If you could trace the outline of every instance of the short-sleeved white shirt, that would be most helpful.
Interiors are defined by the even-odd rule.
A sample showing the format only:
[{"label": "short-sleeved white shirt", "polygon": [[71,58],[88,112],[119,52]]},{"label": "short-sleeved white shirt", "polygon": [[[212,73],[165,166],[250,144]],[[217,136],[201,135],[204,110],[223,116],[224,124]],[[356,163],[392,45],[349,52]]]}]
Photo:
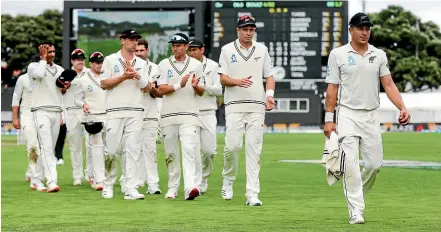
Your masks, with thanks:
[{"label": "short-sleeved white shirt", "polygon": [[369,44],[367,52],[363,56],[353,49],[349,42],[348,44],[332,50],[329,56],[327,73],[326,78],[326,83],[335,84],[339,84],[337,105],[342,105],[355,110],[372,110],[378,108],[380,104],[379,94],[380,90],[380,78],[390,74],[387,57],[384,51]]}]

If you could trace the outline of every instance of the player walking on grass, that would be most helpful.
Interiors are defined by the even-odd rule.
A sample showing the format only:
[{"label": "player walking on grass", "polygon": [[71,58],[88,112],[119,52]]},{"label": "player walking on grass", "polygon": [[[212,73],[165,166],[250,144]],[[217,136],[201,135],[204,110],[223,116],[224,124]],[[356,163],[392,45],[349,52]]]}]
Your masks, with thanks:
[{"label": "player walking on grass", "polygon": [[[372,187],[382,164],[383,152],[381,132],[377,109],[380,105],[379,94],[379,86],[381,82],[389,99],[400,111],[399,123],[405,125],[410,122],[410,117],[399,92],[390,74],[387,57],[384,51],[373,46],[368,43],[371,31],[372,24],[365,13],[356,13],[349,22],[352,41],[346,45],[332,50],[329,56],[326,80],[328,84],[326,99],[326,107],[324,133],[327,138],[335,128],[339,138],[339,150],[342,161],[342,169],[344,173],[343,183],[344,191],[348,204],[350,224],[361,224],[365,222],[363,216],[365,206],[364,196]],[[359,152],[363,158],[364,166],[360,173],[359,158]],[[334,111],[336,111],[336,120],[334,124]]]},{"label": "player walking on grass", "polygon": [[[80,49],[75,49],[71,54],[70,58],[71,58],[72,69],[77,72],[77,77],[73,82],[71,88],[63,96],[63,103],[66,110],[67,120],[66,124],[68,141],[71,154],[71,160],[74,180],[73,184],[74,186],[82,184],[83,176],[83,142],[84,126],[81,122],[84,114],[82,108],[78,106],[74,103],[74,95],[80,90],[79,81],[85,77],[88,70],[84,65],[84,61],[86,57],[84,51]],[[93,184],[93,175],[90,151],[90,148],[87,142],[86,143],[86,178],[90,184]],[[87,135],[86,142],[89,139]]]},{"label": "player walking on grass", "polygon": [[[262,202],[257,198],[260,191],[259,175],[261,154],[263,141],[265,110],[272,110],[275,105],[274,97],[275,81],[273,77],[269,54],[267,47],[260,43],[253,41],[256,25],[255,19],[249,15],[245,15],[238,20],[237,27],[238,39],[222,47],[220,56],[218,74],[219,72],[221,82],[225,87],[226,134],[225,141],[224,156],[223,183],[221,195],[226,200],[231,200],[233,197],[233,183],[236,178],[239,151],[242,146],[243,135],[245,135],[246,175],[247,179],[246,188],[247,205],[254,206],[261,206]],[[264,76],[266,79],[266,94],[262,84]]]},{"label": "player walking on grass", "polygon": [[47,192],[56,192],[60,189],[57,183],[57,178],[56,159],[54,151],[60,127],[60,112],[62,112],[61,103],[62,94],[70,87],[70,83],[65,81],[71,81],[77,74],[72,70],[63,71],[63,68],[53,62],[55,57],[55,48],[53,44],[47,43],[39,46],[40,61],[30,63],[28,67],[28,74],[31,81],[35,84],[32,90],[32,107],[33,117],[36,129],[40,153],[37,160],[37,164],[35,172],[31,179],[31,187],[40,191],[46,191],[46,186],[42,183],[45,177],[47,181]]},{"label": "player walking on grass", "polygon": [[139,193],[137,189],[138,180],[137,173],[138,162],[142,146],[142,137],[143,115],[144,107],[141,102],[143,91],[150,91],[151,84],[145,74],[146,62],[135,55],[135,51],[137,42],[142,36],[133,30],[125,30],[120,34],[121,50],[106,57],[103,64],[103,69],[109,72],[109,77],[101,81],[101,87],[107,91],[106,96],[106,109],[107,119],[105,145],[105,157],[106,173],[102,195],[105,198],[113,198],[113,186],[117,178],[117,168],[115,158],[119,156],[123,159],[122,164],[125,175],[125,181],[123,187],[125,195],[124,199],[131,200],[140,199],[144,199],[144,195]]},{"label": "player walking on grass", "polygon": [[205,90],[204,95],[200,97],[198,104],[199,108],[199,119],[201,124],[200,131],[200,147],[196,149],[201,152],[201,161],[197,161],[196,164],[201,163],[202,167],[198,165],[196,167],[197,182],[201,182],[200,185],[201,193],[206,193],[208,186],[208,177],[212,174],[214,158],[216,154],[216,147],[217,143],[216,132],[217,121],[216,116],[217,105],[216,96],[222,96],[222,87],[220,83],[219,74],[217,73],[218,65],[215,61],[209,59],[204,56],[205,46],[202,40],[194,39],[190,41],[189,48],[190,56],[202,62],[202,77],[200,82],[205,86]]},{"label": "player walking on grass", "polygon": [[[159,120],[158,107],[156,96],[154,94],[155,88],[152,88],[151,91],[143,94],[142,103],[144,107],[143,129],[142,130],[143,142],[141,155],[139,161],[138,169],[139,185],[141,188],[147,182],[148,187],[147,194],[161,194],[161,191],[159,187],[159,177],[157,163],[157,147],[156,143],[158,135]],[[148,42],[141,38],[138,42],[135,54],[140,58],[147,61],[146,74],[153,83],[156,82],[158,75],[158,66],[148,59]]]},{"label": "player walking on grass", "polygon": [[189,41],[188,37],[182,33],[178,33],[173,36],[169,42],[172,46],[173,55],[161,61],[158,66],[160,75],[158,82],[159,87],[156,95],[163,96],[163,100],[160,123],[164,140],[164,146],[169,179],[168,182],[168,191],[165,197],[173,199],[177,196],[180,183],[181,171],[181,167],[179,147],[179,140],[181,141],[182,153],[182,162],[184,177],[184,196],[185,200],[192,200],[199,196],[198,182],[196,184],[196,155],[201,155],[196,151],[199,141],[199,133],[198,106],[197,95],[202,96],[204,92],[204,88],[199,82],[202,70],[202,64],[197,60],[186,55]]},{"label": "player walking on grass", "polygon": [[107,77],[107,72],[101,68],[104,60],[104,55],[100,52],[93,52],[89,59],[91,69],[86,72],[84,77],[79,80],[79,87],[74,99],[77,106],[81,107],[84,113],[86,114],[84,120],[86,123],[93,122],[94,126],[97,124],[101,124],[103,128],[99,132],[96,130],[88,135],[86,142],[91,149],[93,178],[92,188],[99,191],[103,189],[104,183],[104,145],[103,138],[106,130],[105,126],[106,118],[106,91],[101,88],[100,82]]},{"label": "player walking on grass", "polygon": [[[22,74],[18,79],[14,91],[12,101],[13,123],[14,129],[21,129],[24,135],[26,142],[28,162],[28,167],[25,175],[27,181],[30,181],[35,172],[37,162],[38,154],[40,153],[38,145],[36,130],[34,123],[33,116],[31,110],[32,98],[32,90],[33,84],[27,74]],[[18,116],[20,111],[20,117]]]}]

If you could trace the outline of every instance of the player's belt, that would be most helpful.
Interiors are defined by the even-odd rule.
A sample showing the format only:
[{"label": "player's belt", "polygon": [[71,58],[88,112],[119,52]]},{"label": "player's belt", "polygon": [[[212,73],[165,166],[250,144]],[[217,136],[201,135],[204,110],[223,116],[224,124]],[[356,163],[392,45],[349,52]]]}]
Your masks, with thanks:
[{"label": "player's belt", "polygon": [[236,104],[258,104],[265,105],[265,102],[253,100],[239,100],[237,101],[231,101],[225,104],[225,106]]},{"label": "player's belt", "polygon": [[83,109],[81,107],[77,106],[74,106],[70,107],[66,107],[66,110],[70,110],[79,109]]},{"label": "player's belt", "polygon": [[120,107],[118,108],[114,108],[108,109],[105,111],[109,113],[110,112],[125,111],[144,111],[144,109],[143,108],[127,107]]},{"label": "player's belt", "polygon": [[143,121],[158,121],[158,119],[156,118],[144,118]]},{"label": "player's belt", "polygon": [[60,107],[58,106],[38,106],[40,107],[35,107],[31,108],[31,112],[34,112],[38,110],[47,110],[49,109],[62,111],[64,110]]},{"label": "player's belt", "polygon": [[191,116],[198,117],[198,114],[194,113],[186,112],[179,112],[177,113],[172,113],[161,115],[161,118],[164,118],[176,116]]}]

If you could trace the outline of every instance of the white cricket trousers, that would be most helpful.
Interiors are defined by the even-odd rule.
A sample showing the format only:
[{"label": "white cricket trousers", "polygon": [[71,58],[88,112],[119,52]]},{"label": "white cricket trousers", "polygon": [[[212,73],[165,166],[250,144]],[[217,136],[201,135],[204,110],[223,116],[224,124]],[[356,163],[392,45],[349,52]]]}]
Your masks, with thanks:
[{"label": "white cricket trousers", "polygon": [[106,166],[104,184],[110,186],[115,184],[117,177],[117,163],[116,158],[121,157],[122,161],[121,161],[123,172],[125,176],[124,186],[126,190],[135,189],[138,183],[137,171],[139,156],[140,158],[142,143],[142,134],[143,118],[117,118],[115,119],[108,119],[106,125],[105,148],[105,168]]},{"label": "white cricket trousers", "polygon": [[159,177],[157,163],[157,146],[156,144],[158,121],[148,120],[144,119],[142,131],[142,151],[139,159],[138,170],[139,183],[143,185],[146,181],[149,186],[159,186]]},{"label": "white cricket trousers", "polygon": [[[348,202],[349,216],[362,215],[365,207],[364,198],[364,194],[371,189],[375,181],[378,172],[382,164],[383,156],[382,138],[380,124],[378,118],[378,114],[377,110],[365,111],[367,110],[354,110],[340,105],[337,109],[337,115],[336,119],[337,125],[336,129],[339,137],[339,151],[344,160],[343,168],[344,174],[343,183],[344,193]],[[362,156],[364,165],[360,172],[359,153]]]},{"label": "white cricket trousers", "polygon": [[200,154],[196,154],[197,161],[196,162],[196,183],[201,187],[202,182],[206,181],[206,180],[211,174],[213,170],[213,166],[214,158],[216,154],[217,144],[216,131],[217,121],[215,111],[210,111],[210,114],[204,114],[204,111],[201,111],[199,117],[200,123],[201,125],[199,133],[200,133],[200,143],[197,143],[197,150]]},{"label": "white cricket trousers", "polygon": [[102,130],[102,131],[96,134],[89,134],[88,139],[87,137],[87,142],[91,150],[92,166],[94,181],[97,184],[103,184],[104,182],[105,177],[104,156],[104,143],[106,127],[105,124]]},{"label": "white cricket trousers", "polygon": [[173,189],[177,192],[179,188],[181,175],[181,168],[179,146],[179,141],[181,142],[182,156],[182,161],[184,180],[184,191],[199,187],[195,181],[196,173],[196,166],[195,168],[197,143],[199,143],[199,125],[189,124],[181,124],[179,125],[173,125],[162,127],[162,133],[164,137],[164,148],[169,180],[168,181],[168,189]]},{"label": "white cricket trousers", "polygon": [[35,172],[37,163],[38,157],[40,153],[39,146],[37,138],[37,134],[33,117],[33,113],[31,112],[23,112],[20,118],[20,122],[26,143],[27,151],[28,163],[28,167],[26,173],[26,177],[31,179]]},{"label": "white cricket trousers", "polygon": [[56,142],[57,140],[60,128],[60,112],[45,111],[41,110],[36,110],[38,111],[33,112],[35,127],[36,125],[37,138],[40,150],[40,153],[37,160],[36,170],[31,180],[34,184],[43,182],[45,177],[47,181],[47,185],[53,184],[57,184],[57,171],[56,166],[57,160],[54,154]]},{"label": "white cricket trousers", "polygon": [[[88,139],[89,134],[84,132],[84,126],[85,125],[81,124],[83,118],[83,114],[74,114],[67,111],[67,120],[66,124],[67,130],[67,136],[70,150],[71,154],[71,161],[73,172],[73,179],[83,179],[83,135],[85,133],[86,141],[90,140]],[[89,177],[94,177],[93,174],[92,161],[91,148],[88,142],[86,142],[86,175]]]},{"label": "white cricket trousers", "polygon": [[263,140],[263,130],[265,115],[264,113],[248,112],[244,113],[230,113],[226,115],[226,132],[224,154],[224,168],[222,173],[224,180],[224,184],[235,182],[238,166],[238,158],[240,149],[242,148],[243,136],[245,133],[245,148],[246,170],[246,176],[247,180],[246,185],[246,196],[249,197],[257,196],[260,191],[259,175],[260,169],[260,163]]}]

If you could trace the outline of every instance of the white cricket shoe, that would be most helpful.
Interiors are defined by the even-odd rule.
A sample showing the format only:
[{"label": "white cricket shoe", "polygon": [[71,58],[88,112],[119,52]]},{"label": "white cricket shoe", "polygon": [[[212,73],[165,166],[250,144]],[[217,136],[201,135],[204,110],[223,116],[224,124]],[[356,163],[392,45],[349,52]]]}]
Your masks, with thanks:
[{"label": "white cricket shoe", "polygon": [[78,179],[74,179],[73,186],[77,186],[82,185],[82,179],[80,178],[76,178]]},{"label": "white cricket shoe", "polygon": [[170,199],[174,199],[176,198],[178,194],[177,195],[177,190],[173,188],[169,188],[167,193],[165,194],[165,198]]},{"label": "white cricket shoe", "polygon": [[228,181],[224,180],[224,183],[222,187],[221,194],[223,199],[226,200],[231,200],[233,197],[233,183],[230,181]]},{"label": "white cricket shoe", "polygon": [[113,198],[113,185],[104,185],[102,192],[102,197],[106,199],[110,199]]},{"label": "white cricket shoe", "polygon": [[193,200],[199,196],[200,195],[199,190],[198,188],[193,188],[191,189],[187,189],[185,192],[185,200]]},{"label": "white cricket shoe", "polygon": [[51,184],[49,184],[47,190],[47,192],[58,192],[60,189],[61,188],[57,185],[53,183]]},{"label": "white cricket shoe", "polygon": [[246,205],[253,206],[262,206],[262,202],[259,200],[257,196],[252,196],[254,197],[248,197],[246,203]]},{"label": "white cricket shoe", "polygon": [[64,160],[63,159],[59,159],[56,164],[56,165],[61,166],[59,165],[64,165]]},{"label": "white cricket shoe", "polygon": [[351,217],[349,221],[349,224],[365,224],[365,221],[362,215],[355,215]]},{"label": "white cricket shoe", "polygon": [[144,200],[145,196],[144,195],[139,193],[137,189],[128,189],[125,194],[124,199],[127,200]]},{"label": "white cricket shoe", "polygon": [[161,190],[160,190],[158,185],[156,184],[154,185],[149,185],[148,188],[147,194],[153,195],[154,194],[161,194]]},{"label": "white cricket shoe", "polygon": [[205,178],[202,180],[201,187],[201,194],[207,193],[206,192],[208,188],[208,180],[209,179]]},{"label": "white cricket shoe", "polygon": [[30,186],[33,190],[36,190],[42,192],[47,192],[47,188],[46,187],[43,183],[39,182],[41,183],[37,183],[35,184],[31,183]]}]

